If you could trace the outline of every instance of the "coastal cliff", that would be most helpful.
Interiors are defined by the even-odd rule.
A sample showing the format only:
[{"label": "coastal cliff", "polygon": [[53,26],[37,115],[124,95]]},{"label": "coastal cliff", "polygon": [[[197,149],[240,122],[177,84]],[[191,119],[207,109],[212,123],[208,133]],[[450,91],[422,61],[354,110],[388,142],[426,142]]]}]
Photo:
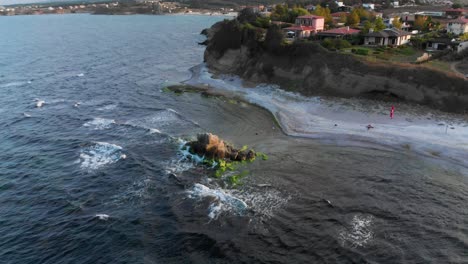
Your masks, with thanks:
[{"label": "coastal cliff", "polygon": [[256,82],[278,84],[283,89],[298,92],[306,96],[364,97],[388,100],[402,100],[429,106],[445,111],[463,113],[468,111],[468,82],[458,76],[412,64],[395,64],[363,61],[351,55],[328,51],[315,42],[301,42],[273,47],[266,45],[262,39],[262,35],[257,29],[243,25],[235,20],[229,21],[225,20],[214,25],[203,33],[207,34],[206,49],[204,58],[208,68],[216,73],[226,73],[239,75],[245,80]]}]

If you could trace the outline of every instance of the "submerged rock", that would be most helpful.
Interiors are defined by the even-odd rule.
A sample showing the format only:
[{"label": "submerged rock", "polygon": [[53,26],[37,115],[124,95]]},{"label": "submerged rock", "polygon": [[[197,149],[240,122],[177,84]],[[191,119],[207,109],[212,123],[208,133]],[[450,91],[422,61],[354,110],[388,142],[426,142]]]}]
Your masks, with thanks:
[{"label": "submerged rock", "polygon": [[196,141],[191,141],[185,145],[189,147],[189,151],[200,156],[204,156],[209,159],[222,160],[239,161],[254,160],[256,156],[254,150],[249,150],[245,147],[238,149],[234,148],[231,144],[226,143],[217,136],[210,133],[205,133],[203,134],[199,134]]}]

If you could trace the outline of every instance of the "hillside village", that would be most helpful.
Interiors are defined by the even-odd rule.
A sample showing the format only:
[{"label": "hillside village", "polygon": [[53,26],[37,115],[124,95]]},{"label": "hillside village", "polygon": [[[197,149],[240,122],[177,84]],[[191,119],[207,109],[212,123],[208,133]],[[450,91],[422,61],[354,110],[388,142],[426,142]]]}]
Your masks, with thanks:
[{"label": "hillside village", "polygon": [[[246,17],[249,22],[244,22],[260,30],[271,31],[278,30],[284,37],[284,44],[301,41],[310,42],[318,42],[324,47],[331,51],[352,54],[364,60],[403,63],[421,64],[444,71],[454,73],[462,77],[468,77],[468,7],[457,5],[441,7],[439,9],[408,11],[403,8],[394,8],[390,10],[381,10],[377,4],[360,4],[349,6],[337,1],[332,5],[292,5],[283,4],[272,6],[249,7],[250,10],[243,10],[240,15]],[[397,6],[398,2],[393,3]]]}]

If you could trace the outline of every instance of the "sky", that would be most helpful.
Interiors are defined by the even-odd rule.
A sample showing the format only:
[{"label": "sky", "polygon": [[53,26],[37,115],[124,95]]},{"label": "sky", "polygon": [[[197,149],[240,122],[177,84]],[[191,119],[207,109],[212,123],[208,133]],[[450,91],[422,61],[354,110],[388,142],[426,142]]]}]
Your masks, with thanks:
[{"label": "sky", "polygon": [[39,0],[0,0],[0,6],[4,5],[19,4],[23,4],[35,2],[43,2]]}]

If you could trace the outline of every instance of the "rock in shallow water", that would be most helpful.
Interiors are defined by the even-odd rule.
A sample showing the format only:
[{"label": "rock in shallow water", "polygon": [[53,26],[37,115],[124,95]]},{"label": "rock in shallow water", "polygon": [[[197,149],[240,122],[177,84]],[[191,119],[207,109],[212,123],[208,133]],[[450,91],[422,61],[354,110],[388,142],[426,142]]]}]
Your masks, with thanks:
[{"label": "rock in shallow water", "polygon": [[245,147],[241,149],[236,149],[231,145],[226,143],[217,136],[210,133],[206,133],[202,134],[199,134],[196,141],[189,142],[185,145],[190,148],[190,152],[192,152],[200,156],[204,156],[211,159],[225,159],[233,161],[240,161],[251,160],[255,159],[255,153],[253,150],[249,150]]}]

